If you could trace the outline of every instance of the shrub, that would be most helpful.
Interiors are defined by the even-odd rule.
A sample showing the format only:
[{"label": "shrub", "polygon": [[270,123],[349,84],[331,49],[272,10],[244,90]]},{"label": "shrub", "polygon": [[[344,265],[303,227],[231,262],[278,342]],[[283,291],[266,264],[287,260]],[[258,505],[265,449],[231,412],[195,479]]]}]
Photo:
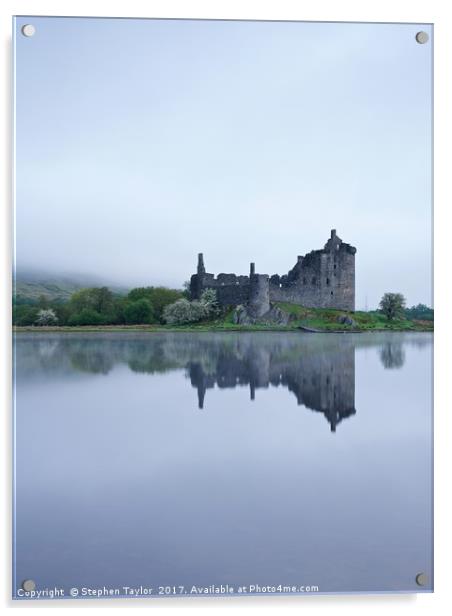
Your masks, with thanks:
[{"label": "shrub", "polygon": [[12,316],[13,324],[19,326],[29,326],[34,325],[39,311],[37,307],[24,304],[22,305],[13,306]]},{"label": "shrub", "polygon": [[184,298],[182,298],[164,308],[163,317],[166,323],[171,324],[182,324],[196,322],[201,320],[207,316],[205,305],[198,301],[193,301],[191,302]]},{"label": "shrub", "polygon": [[181,291],[164,287],[139,287],[131,290],[128,294],[127,299],[133,302],[137,301],[141,299],[145,299],[149,301],[152,307],[154,320],[161,321],[163,318],[163,312],[166,306],[171,304],[183,297],[182,292]]},{"label": "shrub", "polygon": [[55,313],[53,309],[40,309],[37,314],[35,321],[35,325],[42,326],[58,325],[58,318]]},{"label": "shrub", "polygon": [[201,295],[200,302],[204,305],[207,317],[211,317],[212,318],[218,316],[220,313],[220,308],[217,299],[217,295],[215,289],[205,289]]},{"label": "shrub", "polygon": [[104,323],[104,321],[101,315],[96,311],[90,308],[83,308],[80,313],[76,313],[71,316],[68,321],[68,324],[72,326],[99,325]]},{"label": "shrub", "polygon": [[133,302],[129,303],[126,307],[124,311],[124,316],[126,324],[144,324],[152,322],[153,318],[153,314],[152,307],[149,301],[143,298]]},{"label": "shrub", "polygon": [[405,309],[405,314],[408,319],[414,319],[434,321],[434,313],[433,309],[424,304],[419,304]]},{"label": "shrub", "polygon": [[180,299],[172,304],[166,306],[163,312],[163,319],[168,324],[185,324],[200,321],[204,319],[214,318],[220,314],[220,308],[217,300],[216,291],[213,289],[207,289],[202,292],[200,300],[189,301],[185,298]]}]

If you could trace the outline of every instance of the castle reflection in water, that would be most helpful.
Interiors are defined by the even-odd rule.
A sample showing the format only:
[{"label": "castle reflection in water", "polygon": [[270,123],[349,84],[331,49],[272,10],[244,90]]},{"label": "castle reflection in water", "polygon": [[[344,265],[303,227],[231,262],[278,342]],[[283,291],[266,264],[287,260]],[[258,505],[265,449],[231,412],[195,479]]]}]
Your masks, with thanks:
[{"label": "castle reflection in water", "polygon": [[342,420],[355,414],[355,348],[351,341],[343,340],[340,346],[329,344],[325,338],[312,348],[312,339],[305,344],[298,344],[291,348],[289,355],[277,347],[263,344],[259,337],[239,339],[232,352],[224,352],[217,357],[214,370],[206,371],[201,362],[193,361],[188,364],[188,372],[191,383],[198,391],[198,405],[200,409],[204,408],[206,392],[216,386],[220,389],[233,388],[243,386],[249,387],[250,400],[254,400],[258,389],[266,389],[270,386],[286,388],[295,395],[298,404],[314,411],[321,412],[327,420],[333,432]]},{"label": "castle reflection in water", "polygon": [[341,421],[356,414],[355,401],[355,349],[367,347],[375,350],[384,369],[400,369],[405,361],[405,348],[407,344],[418,346],[429,344],[430,338],[417,334],[386,334],[378,337],[362,334],[336,335],[258,332],[252,333],[167,333],[62,334],[20,334],[15,337],[16,364],[21,368],[16,374],[17,381],[35,378],[66,378],[70,374],[84,372],[101,376],[111,373],[118,364],[127,366],[132,372],[151,375],[177,371],[196,388],[199,409],[208,408],[209,390],[221,391],[229,388],[248,387],[251,402],[262,392],[271,387],[287,390],[294,395],[298,405],[323,414],[333,432]]}]

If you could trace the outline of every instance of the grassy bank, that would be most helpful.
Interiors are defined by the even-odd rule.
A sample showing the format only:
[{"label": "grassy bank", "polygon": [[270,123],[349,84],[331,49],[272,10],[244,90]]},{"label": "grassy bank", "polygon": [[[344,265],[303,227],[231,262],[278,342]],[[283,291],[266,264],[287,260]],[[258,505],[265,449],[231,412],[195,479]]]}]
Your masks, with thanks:
[{"label": "grassy bank", "polygon": [[[427,321],[403,319],[398,319],[388,320],[384,315],[379,312],[375,311],[366,312],[362,311],[357,311],[353,313],[330,309],[316,309],[306,308],[292,304],[278,303],[279,308],[292,315],[294,320],[290,323],[290,327],[305,327],[327,331],[433,331],[434,327],[434,321]],[[342,315],[348,315],[357,324],[354,326],[341,324],[336,320]]]},{"label": "grassy bank", "polygon": [[[306,308],[292,304],[278,303],[279,308],[292,316],[288,326],[259,324],[253,325],[234,325],[232,317],[234,311],[230,311],[219,320],[177,326],[155,325],[132,325],[60,326],[38,327],[34,326],[14,327],[14,331],[50,332],[107,332],[111,331],[128,332],[140,331],[151,332],[182,331],[283,331],[299,331],[302,327],[327,332],[400,331],[433,331],[434,325],[433,321],[408,320],[408,319],[388,321],[380,312],[360,312],[349,313],[339,310]],[[339,323],[337,319],[342,315],[348,315],[355,322],[355,326]]]}]

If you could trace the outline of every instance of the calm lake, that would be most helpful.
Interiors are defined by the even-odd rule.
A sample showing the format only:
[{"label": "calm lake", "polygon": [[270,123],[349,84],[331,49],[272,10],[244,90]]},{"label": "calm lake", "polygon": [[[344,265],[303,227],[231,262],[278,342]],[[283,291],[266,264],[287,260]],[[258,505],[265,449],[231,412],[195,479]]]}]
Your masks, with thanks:
[{"label": "calm lake", "polygon": [[[125,595],[124,587],[152,588],[156,597],[160,586],[190,593],[192,586],[230,585],[236,593],[239,586],[317,585],[319,592],[432,591],[432,333],[333,334],[267,333],[23,333],[15,336],[16,463],[15,558],[14,587],[15,593],[25,579],[34,580],[37,588],[78,588],[112,588]],[[427,584],[418,587],[415,578],[418,573],[426,573]]]}]

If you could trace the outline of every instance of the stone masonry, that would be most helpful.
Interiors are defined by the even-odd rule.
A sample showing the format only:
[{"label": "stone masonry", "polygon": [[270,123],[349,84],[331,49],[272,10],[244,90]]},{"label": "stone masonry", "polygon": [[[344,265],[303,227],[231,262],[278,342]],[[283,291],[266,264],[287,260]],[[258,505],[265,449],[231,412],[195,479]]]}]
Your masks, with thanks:
[{"label": "stone masonry", "polygon": [[191,276],[190,287],[191,299],[198,299],[204,289],[215,289],[219,303],[223,306],[231,306],[244,305],[256,319],[269,311],[271,302],[285,302],[315,308],[332,308],[351,311],[355,311],[355,258],[356,248],[342,241],[333,228],[330,238],[322,249],[312,251],[303,256],[298,256],[296,264],[288,273],[281,276],[277,274],[255,274],[255,264],[251,263],[249,276],[221,273],[216,276],[206,272],[202,252],[198,256],[197,273]]}]

